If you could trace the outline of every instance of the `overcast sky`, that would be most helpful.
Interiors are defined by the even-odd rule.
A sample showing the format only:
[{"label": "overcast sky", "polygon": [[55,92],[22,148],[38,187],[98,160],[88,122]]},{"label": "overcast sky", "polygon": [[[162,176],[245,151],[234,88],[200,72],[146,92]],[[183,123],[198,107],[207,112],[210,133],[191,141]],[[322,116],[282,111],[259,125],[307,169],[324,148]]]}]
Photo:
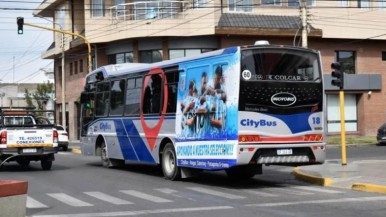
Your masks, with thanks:
[{"label": "overcast sky", "polygon": [[44,71],[53,71],[53,60],[43,60],[40,55],[53,43],[53,32],[47,30],[26,26],[24,26],[24,32],[22,35],[18,35],[17,30],[17,17],[24,17],[24,23],[31,23],[52,28],[53,27],[52,23],[44,19],[36,17],[33,17],[32,13],[40,4],[43,0],[31,0],[27,1],[23,0],[0,0],[0,83],[41,83],[47,80],[44,74]]}]

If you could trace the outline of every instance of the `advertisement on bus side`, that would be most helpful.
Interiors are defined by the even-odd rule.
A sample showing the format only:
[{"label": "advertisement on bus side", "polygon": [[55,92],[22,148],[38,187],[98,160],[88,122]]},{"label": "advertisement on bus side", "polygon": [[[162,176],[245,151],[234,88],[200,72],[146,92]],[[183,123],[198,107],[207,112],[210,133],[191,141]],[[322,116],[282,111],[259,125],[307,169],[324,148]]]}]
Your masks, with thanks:
[{"label": "advertisement on bus side", "polygon": [[181,69],[180,78],[178,86],[176,125],[176,153],[179,166],[207,169],[222,169],[230,167],[236,164],[236,153],[238,126],[238,122],[237,117],[240,74],[239,53],[238,49],[234,47],[233,54],[228,53],[215,58],[203,60],[191,61],[180,65]]}]

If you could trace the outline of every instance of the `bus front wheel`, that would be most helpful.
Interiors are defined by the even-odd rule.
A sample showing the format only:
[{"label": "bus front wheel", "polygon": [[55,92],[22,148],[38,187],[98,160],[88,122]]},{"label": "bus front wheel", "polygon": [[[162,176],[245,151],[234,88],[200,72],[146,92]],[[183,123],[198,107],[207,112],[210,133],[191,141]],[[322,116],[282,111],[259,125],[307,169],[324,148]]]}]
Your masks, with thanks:
[{"label": "bus front wheel", "polygon": [[177,165],[177,160],[175,151],[174,147],[172,143],[167,143],[164,149],[163,148],[162,159],[162,170],[165,178],[169,180],[177,180],[181,179],[181,170]]},{"label": "bus front wheel", "polygon": [[101,145],[101,156],[100,154],[101,158],[102,166],[106,168],[107,168],[111,167],[111,163],[110,160],[107,155],[107,147],[105,142],[103,141]]}]

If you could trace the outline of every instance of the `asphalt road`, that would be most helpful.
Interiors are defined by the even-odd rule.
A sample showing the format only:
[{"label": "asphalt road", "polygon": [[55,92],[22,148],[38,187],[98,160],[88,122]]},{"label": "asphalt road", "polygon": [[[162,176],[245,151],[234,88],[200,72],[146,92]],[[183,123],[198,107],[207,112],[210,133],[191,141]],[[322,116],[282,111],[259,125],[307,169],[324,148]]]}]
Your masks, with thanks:
[{"label": "asphalt road", "polygon": [[[128,164],[122,169],[106,169],[102,167],[97,157],[86,157],[68,152],[60,152],[57,156],[51,171],[42,171],[39,163],[32,163],[28,169],[22,169],[15,163],[6,164],[0,172],[0,179],[9,179],[28,180],[29,186],[27,204],[27,215],[38,217],[84,217],[107,216],[152,216],[217,217],[251,217],[262,216],[266,217],[311,216],[315,217],[338,216],[386,216],[386,195],[317,186],[295,180],[292,174],[292,167],[276,166],[264,167],[263,175],[259,175],[248,181],[233,182],[227,178],[224,172],[203,172],[200,177],[183,181],[174,182],[163,179],[161,171],[157,167],[137,164]],[[377,152],[377,146],[348,147],[348,158],[353,157],[362,158],[368,156],[373,158],[384,157],[381,153]],[[329,148],[329,158],[334,159],[340,156],[340,147]]]}]

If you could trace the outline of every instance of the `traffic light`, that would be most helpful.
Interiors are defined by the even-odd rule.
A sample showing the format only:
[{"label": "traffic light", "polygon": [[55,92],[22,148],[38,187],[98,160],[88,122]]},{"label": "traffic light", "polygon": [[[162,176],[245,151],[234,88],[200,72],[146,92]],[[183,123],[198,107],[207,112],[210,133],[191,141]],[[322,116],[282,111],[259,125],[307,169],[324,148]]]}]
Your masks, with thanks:
[{"label": "traffic light", "polygon": [[17,17],[18,32],[18,34],[23,34],[23,32],[24,18],[22,17]]},{"label": "traffic light", "polygon": [[332,85],[335,86],[339,87],[342,90],[344,87],[344,74],[341,70],[340,72],[341,66],[339,62],[335,62],[331,64],[331,68],[334,70],[331,73],[331,75],[333,78],[331,82]]}]

